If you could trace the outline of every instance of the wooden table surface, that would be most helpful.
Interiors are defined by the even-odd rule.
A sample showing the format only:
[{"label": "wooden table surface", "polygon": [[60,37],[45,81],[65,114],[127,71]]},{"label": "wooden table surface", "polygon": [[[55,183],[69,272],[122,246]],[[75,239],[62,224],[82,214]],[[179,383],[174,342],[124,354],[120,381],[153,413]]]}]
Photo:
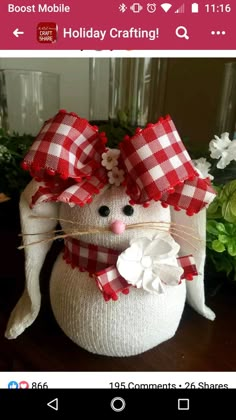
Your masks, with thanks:
[{"label": "wooden table surface", "polygon": [[11,223],[4,223],[0,213],[1,222],[0,226],[1,244],[1,261],[0,280],[1,284],[0,301],[0,371],[165,371],[236,371],[236,287],[224,287],[214,296],[208,296],[207,303],[216,312],[216,320],[212,322],[207,320],[186,305],[179,327],[174,337],[151,350],[137,356],[121,358],[113,358],[91,354],[75,345],[60,329],[53,316],[50,306],[48,295],[48,274],[56,254],[62,245],[57,243],[47,258],[41,275],[43,296],[42,309],[35,323],[24,332],[21,336],[14,340],[8,340],[4,337],[4,333],[9,315],[23,289],[24,281],[24,260],[22,251],[17,250],[19,226],[18,214],[15,210],[11,217]]}]

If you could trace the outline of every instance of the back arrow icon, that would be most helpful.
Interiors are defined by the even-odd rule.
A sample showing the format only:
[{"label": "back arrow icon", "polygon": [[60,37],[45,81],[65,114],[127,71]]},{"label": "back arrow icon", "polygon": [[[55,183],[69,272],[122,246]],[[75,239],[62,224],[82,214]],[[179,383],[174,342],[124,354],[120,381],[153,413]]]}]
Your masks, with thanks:
[{"label": "back arrow icon", "polygon": [[53,409],[57,411],[58,411],[58,398],[56,398],[54,399],[48,403],[47,402],[47,406],[48,406]]},{"label": "back arrow icon", "polygon": [[16,37],[20,37],[18,36],[25,33],[23,31],[19,31],[19,30],[17,27],[13,32],[13,33]]}]

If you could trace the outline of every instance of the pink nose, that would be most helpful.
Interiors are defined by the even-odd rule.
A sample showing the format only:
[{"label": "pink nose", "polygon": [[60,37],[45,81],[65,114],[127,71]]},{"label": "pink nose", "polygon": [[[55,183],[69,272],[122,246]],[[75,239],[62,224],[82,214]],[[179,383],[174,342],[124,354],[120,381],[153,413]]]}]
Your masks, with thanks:
[{"label": "pink nose", "polygon": [[119,220],[114,221],[111,225],[111,231],[116,234],[120,234],[124,232],[126,227],[125,223]]}]

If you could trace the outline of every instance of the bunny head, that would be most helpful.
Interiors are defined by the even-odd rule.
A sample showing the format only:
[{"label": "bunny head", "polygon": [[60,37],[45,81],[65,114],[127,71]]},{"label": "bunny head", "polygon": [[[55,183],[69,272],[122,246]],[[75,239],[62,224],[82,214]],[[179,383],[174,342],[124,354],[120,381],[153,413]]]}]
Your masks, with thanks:
[{"label": "bunny head", "polygon": [[151,239],[156,235],[156,229],[148,229],[150,222],[159,222],[159,227],[160,231],[167,231],[170,227],[170,208],[165,208],[158,202],[153,202],[147,207],[134,204],[131,205],[124,186],[114,186],[111,185],[103,187],[99,194],[95,196],[92,202],[81,207],[75,206],[71,207],[66,204],[62,204],[59,211],[59,215],[60,223],[64,232],[70,232],[73,238],[78,239],[78,232],[82,233],[81,238],[84,242],[115,249],[113,250],[124,251],[128,247],[131,240],[137,238],[144,236]]},{"label": "bunny head", "polygon": [[[205,306],[203,277],[205,257],[205,207],[216,197],[208,179],[203,179],[195,169],[172,121],[169,116],[136,132],[133,137],[124,139],[119,150],[107,148],[105,135],[75,114],[60,111],[55,117],[45,123],[23,162],[24,169],[30,169],[33,179],[22,195],[20,204],[23,238],[26,257],[26,291],[13,311],[8,324],[6,334],[7,338],[15,338],[34,321],[40,309],[40,295],[38,283],[39,273],[46,254],[54,237],[63,237],[65,244],[64,253],[56,260],[50,283],[50,294],[53,312],[60,326],[73,341],[90,351],[101,354],[122,356],[140,353],[173,336],[180,320],[187,292],[187,300],[200,313],[212,320],[215,315]],[[61,229],[55,236],[52,232],[59,221]],[[119,322],[128,313],[129,322]],[[29,234],[34,234],[33,244]]]}]

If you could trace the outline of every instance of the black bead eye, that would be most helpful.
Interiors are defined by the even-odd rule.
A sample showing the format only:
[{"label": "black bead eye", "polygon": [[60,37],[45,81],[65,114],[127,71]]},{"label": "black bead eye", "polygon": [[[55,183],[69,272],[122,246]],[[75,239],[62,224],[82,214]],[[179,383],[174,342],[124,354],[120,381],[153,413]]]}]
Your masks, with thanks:
[{"label": "black bead eye", "polygon": [[132,216],[134,212],[134,208],[130,205],[126,205],[123,209],[123,213],[127,216]]},{"label": "black bead eye", "polygon": [[110,211],[109,207],[108,207],[104,205],[102,206],[98,209],[98,211],[100,215],[100,216],[104,217],[108,217],[110,213]]}]

